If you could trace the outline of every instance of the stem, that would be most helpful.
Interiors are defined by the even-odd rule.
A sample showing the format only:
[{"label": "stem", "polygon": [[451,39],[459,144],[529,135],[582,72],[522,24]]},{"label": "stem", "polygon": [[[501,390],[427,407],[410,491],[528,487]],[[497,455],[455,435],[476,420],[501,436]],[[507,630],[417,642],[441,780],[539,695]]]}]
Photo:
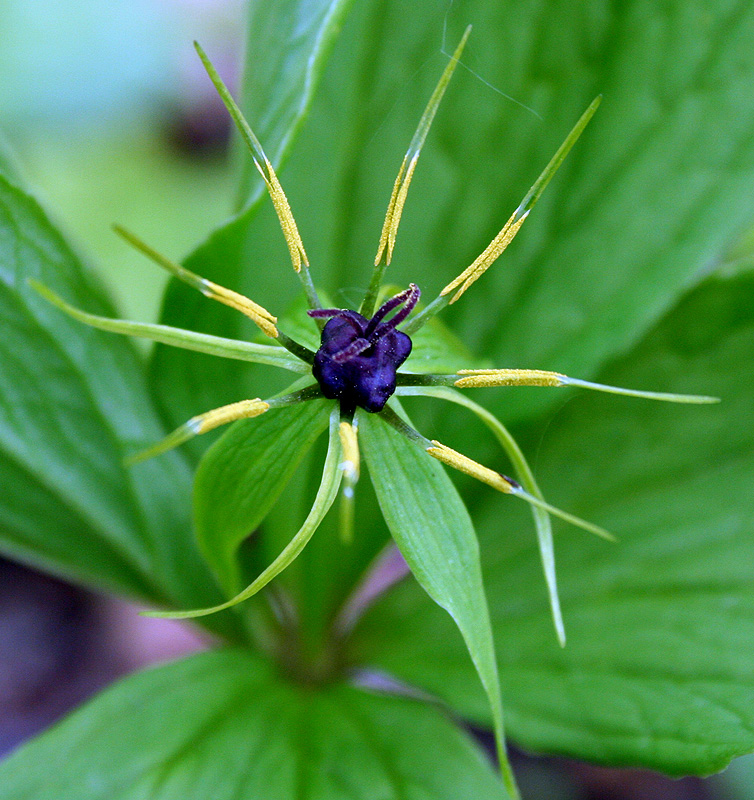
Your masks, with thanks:
[{"label": "stem", "polygon": [[277,339],[284,348],[306,363],[313,364],[314,362],[315,353],[310,350],[289,337],[278,329],[278,334]]},{"label": "stem", "polygon": [[431,302],[420,312],[410,319],[402,328],[403,332],[410,336],[414,335],[419,329],[450,303],[450,295],[443,295],[436,298]]}]

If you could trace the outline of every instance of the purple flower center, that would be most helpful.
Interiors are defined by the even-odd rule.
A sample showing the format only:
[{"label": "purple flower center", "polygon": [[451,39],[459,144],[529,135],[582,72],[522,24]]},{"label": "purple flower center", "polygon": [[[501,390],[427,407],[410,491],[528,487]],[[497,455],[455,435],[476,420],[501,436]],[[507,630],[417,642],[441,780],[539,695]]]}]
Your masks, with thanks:
[{"label": "purple flower center", "polygon": [[[386,301],[369,320],[357,312],[346,309],[317,309],[306,312],[313,318],[330,318],[322,330],[320,347],[315,356],[313,372],[325,397],[340,400],[345,413],[353,413],[356,407],[361,407],[370,412],[379,412],[396,389],[396,371],[410,355],[412,344],[409,336],[395,328],[412,312],[421,294],[416,285],[410,284],[409,288]],[[384,318],[395,309],[399,309],[389,321]]]}]

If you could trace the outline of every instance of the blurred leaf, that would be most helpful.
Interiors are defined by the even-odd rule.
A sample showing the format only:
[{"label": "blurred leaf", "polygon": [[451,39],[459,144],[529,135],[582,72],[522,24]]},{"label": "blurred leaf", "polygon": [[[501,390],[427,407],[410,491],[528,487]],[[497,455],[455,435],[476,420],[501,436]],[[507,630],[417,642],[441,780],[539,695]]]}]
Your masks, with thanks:
[{"label": "blurred leaf", "polygon": [[16,154],[2,132],[0,130],[0,175],[2,175],[11,183],[16,186],[23,186],[23,182],[21,178],[19,166],[17,162]]},{"label": "blurred leaf", "polygon": [[[538,460],[539,481],[554,503],[615,531],[621,540],[614,546],[569,532],[557,547],[561,597],[569,645],[562,651],[554,644],[533,538],[521,531],[520,513],[503,499],[476,502],[485,570],[511,736],[528,748],[577,756],[611,764],[641,764],[674,774],[707,773],[723,768],[734,756],[754,750],[754,699],[750,654],[754,645],[754,512],[751,489],[754,476],[754,276],[728,281],[711,279],[695,291],[627,358],[601,376],[610,384],[720,394],[720,406],[681,407],[576,394],[553,420]],[[374,611],[358,648],[363,658],[449,700],[455,709],[478,720],[487,716],[484,699],[466,662],[460,638],[415,588],[406,585]]]},{"label": "blurred leaf", "polygon": [[0,800],[74,800],[136,799],[181,800],[200,797],[215,800],[286,800],[301,795],[313,800],[366,800],[410,797],[414,800],[498,799],[502,790],[485,758],[469,739],[435,708],[414,701],[367,694],[341,684],[318,689],[285,683],[270,666],[241,651],[226,650],[198,655],[130,677],[111,688],[48,733],[18,751],[0,767]]},{"label": "blurred leaf", "polygon": [[754,754],[750,754],[734,761],[721,777],[716,780],[714,785],[723,797],[727,800],[749,800],[751,789],[754,784]]},{"label": "blurred leaf", "polygon": [[258,418],[235,423],[204,455],[196,475],[194,487],[194,514],[197,538],[201,550],[230,597],[240,590],[240,574],[235,556],[240,542],[255,531],[279,496],[303,457],[320,434],[327,428],[329,403],[322,399],[272,410]]},{"label": "blurred leaf", "polygon": [[439,319],[433,318],[411,337],[413,346],[409,358],[400,371],[422,373],[436,372],[440,373],[453,372],[459,369],[481,367],[483,362],[473,355],[461,340]]},{"label": "blurred leaf", "polygon": [[143,378],[143,368],[129,342],[75,322],[41,298],[26,283],[34,277],[80,307],[108,315],[113,311],[86,277],[76,259],[34,200],[0,177],[0,314],[4,322],[0,345],[0,481],[4,490],[0,513],[0,546],[5,554],[82,581],[162,603],[207,602],[219,594],[193,543],[187,513],[189,478],[184,462],[174,455],[129,471],[123,466],[123,456],[161,437],[162,431],[156,419]]},{"label": "blurred leaf", "polygon": [[[505,763],[502,710],[499,681],[486,597],[482,579],[476,535],[467,510],[442,466],[414,443],[408,440],[376,416],[361,412],[358,416],[361,442],[382,513],[396,543],[418,583],[437,604],[450,614],[462,635],[489,701],[501,758]],[[504,774],[510,768],[503,763]]]}]

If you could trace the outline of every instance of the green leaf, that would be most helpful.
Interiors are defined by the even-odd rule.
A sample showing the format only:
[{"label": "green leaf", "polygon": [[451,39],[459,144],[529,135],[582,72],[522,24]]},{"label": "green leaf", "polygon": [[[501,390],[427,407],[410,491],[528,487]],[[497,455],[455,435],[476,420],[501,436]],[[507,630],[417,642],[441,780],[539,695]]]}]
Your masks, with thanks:
[{"label": "green leaf", "polygon": [[430,373],[435,372],[441,373],[454,372],[460,369],[471,369],[470,364],[478,365],[482,363],[479,358],[475,357],[460,339],[439,319],[433,318],[411,337],[413,346],[409,358],[401,369],[402,372]]},{"label": "green leaf", "polygon": [[[495,416],[460,392],[448,387],[423,387],[411,388],[398,388],[397,394],[401,396],[417,396],[436,397],[466,408],[476,415],[488,428],[506,453],[514,469],[517,478],[528,493],[542,501],[545,501],[528,463],[518,444],[507,429]],[[547,511],[540,507],[531,504],[530,508],[535,525],[544,575],[547,586],[555,631],[561,646],[565,646],[566,636],[558,594],[551,520]]]},{"label": "green leaf", "polygon": [[110,315],[113,311],[84,273],[78,261],[33,199],[0,177],[0,315],[4,321],[0,345],[0,477],[4,498],[0,511],[0,549],[12,557],[94,585],[120,591],[157,602],[194,603],[218,598],[217,588],[191,539],[187,507],[190,477],[183,461],[175,455],[130,471],[123,466],[123,456],[162,436],[162,431],[150,401],[140,361],[129,342],[73,321],[40,297],[26,282],[37,279],[80,307]]},{"label": "green leaf", "polygon": [[437,709],[411,700],[379,696],[341,685],[315,689],[284,682],[271,666],[242,651],[224,650],[199,655],[129,677],[108,690],[46,734],[22,748],[0,767],[0,800],[112,800],[211,798],[215,800],[285,800],[302,795],[311,800],[361,800],[411,798],[415,800],[500,799],[501,788],[481,751]]},{"label": "green leaf", "polygon": [[16,155],[13,149],[3,133],[0,130],[0,174],[4,176],[9,182],[19,187],[24,185],[22,180],[20,168],[16,159]]},{"label": "green leaf", "polygon": [[501,699],[492,633],[480,566],[477,540],[468,512],[443,468],[414,443],[407,440],[375,415],[360,413],[358,417],[361,441],[381,510],[394,539],[418,583],[437,604],[448,612],[458,626],[488,698],[494,725],[503,775],[510,792],[515,796],[515,787],[505,753]]},{"label": "green leaf", "polygon": [[228,595],[238,593],[240,577],[236,553],[241,542],[255,531],[279,496],[307,451],[327,426],[329,402],[316,400],[270,411],[258,418],[237,422],[205,453],[196,475],[194,487],[194,514],[196,533],[200,548]]},{"label": "green leaf", "polygon": [[[501,508],[501,501],[477,502],[486,577],[511,736],[527,747],[615,764],[640,764],[675,774],[712,772],[723,768],[734,756],[754,750],[754,692],[749,655],[754,645],[753,537],[754,426],[751,387],[754,383],[754,276],[727,281],[711,279],[700,287],[628,357],[600,377],[609,384],[719,394],[723,401],[717,406],[683,407],[585,394],[576,395],[554,419],[538,456],[538,481],[555,503],[610,528],[620,536],[616,546],[565,533],[558,547],[560,595],[570,644],[562,651],[552,642],[545,591],[538,577],[537,554],[515,508]],[[447,699],[455,709],[478,720],[489,714],[471,672],[464,664],[463,645],[447,623],[411,586],[403,587],[375,611],[362,632],[361,657]]]}]

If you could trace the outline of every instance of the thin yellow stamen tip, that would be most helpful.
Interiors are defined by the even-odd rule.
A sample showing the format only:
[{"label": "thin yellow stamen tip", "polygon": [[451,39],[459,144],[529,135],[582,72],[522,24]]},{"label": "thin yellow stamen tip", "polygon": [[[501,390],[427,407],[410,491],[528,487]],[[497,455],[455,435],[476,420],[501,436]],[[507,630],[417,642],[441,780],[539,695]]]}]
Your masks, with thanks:
[{"label": "thin yellow stamen tip", "polygon": [[270,408],[269,403],[257,398],[249,400],[244,400],[215,409],[193,418],[188,423],[197,434],[203,434],[217,427],[236,420],[256,417],[264,413]]},{"label": "thin yellow stamen tip", "polygon": [[276,174],[269,160],[265,156],[264,161],[264,168],[258,166],[265,180],[285,238],[288,245],[293,266],[296,273],[300,272],[302,265],[309,266],[309,261],[287,198]]},{"label": "thin yellow stamen tip", "polygon": [[482,465],[437,441],[432,440],[432,447],[426,448],[429,454],[443,463],[479,480],[501,492],[508,494],[513,491],[514,485],[499,473]]},{"label": "thin yellow stamen tip", "polygon": [[276,326],[277,318],[263,307],[243,295],[218,285],[206,279],[203,283],[203,291],[207,296],[239,311],[249,318],[268,336],[272,338],[278,338],[278,332]]},{"label": "thin yellow stamen tip", "polygon": [[481,370],[459,370],[457,374],[465,376],[455,382],[455,386],[462,388],[472,388],[510,386],[562,386],[564,382],[564,376],[559,373],[541,370],[525,369],[483,369]]},{"label": "thin yellow stamen tip", "polygon": [[358,444],[357,428],[348,421],[341,421],[339,427],[339,433],[343,454],[343,459],[341,463],[341,467],[348,482],[352,484],[356,483],[359,479],[360,473],[360,456]]},{"label": "thin yellow stamen tip", "polygon": [[471,26],[467,26],[462,38],[448,62],[431,96],[418,125],[402,163],[393,187],[380,238],[377,255],[375,259],[375,266],[379,266],[384,255],[386,265],[390,263],[397,236],[398,229],[409,189],[418,159],[442,98],[460,58],[471,30]]},{"label": "thin yellow stamen tip", "polygon": [[451,282],[440,292],[440,296],[444,296],[461,286],[449,303],[455,303],[472,284],[482,276],[504,251],[515,237],[529,214],[529,209],[517,219],[518,208],[511,216],[498,234],[474,262],[455,279]]}]

